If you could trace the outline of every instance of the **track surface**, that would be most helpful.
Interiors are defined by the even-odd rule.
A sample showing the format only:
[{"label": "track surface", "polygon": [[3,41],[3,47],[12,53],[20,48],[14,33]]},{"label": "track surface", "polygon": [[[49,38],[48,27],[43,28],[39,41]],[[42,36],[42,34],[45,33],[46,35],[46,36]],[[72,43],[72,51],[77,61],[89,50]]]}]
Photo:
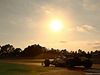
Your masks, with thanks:
[{"label": "track surface", "polygon": [[[55,67],[54,65],[50,65],[50,67],[61,68],[62,70],[54,72],[52,72],[45,74],[41,74],[44,75],[100,75],[100,64],[93,64],[92,68],[90,69],[86,69],[82,66],[75,66],[75,68],[71,68],[59,67]],[[29,65],[34,66],[34,65],[37,66],[44,66],[42,64],[44,60],[45,59],[22,59],[10,60],[6,59],[4,60],[0,60],[0,62],[12,63],[19,64]],[[52,60],[51,59],[51,61],[52,61]]]}]

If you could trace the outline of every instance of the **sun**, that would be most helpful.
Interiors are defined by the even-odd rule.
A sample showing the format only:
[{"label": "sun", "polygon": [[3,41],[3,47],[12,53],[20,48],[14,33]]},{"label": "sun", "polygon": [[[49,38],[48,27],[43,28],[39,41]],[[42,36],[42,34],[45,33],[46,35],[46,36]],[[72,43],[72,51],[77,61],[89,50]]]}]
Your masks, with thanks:
[{"label": "sun", "polygon": [[50,28],[54,31],[56,31],[54,32],[58,31],[62,29],[62,23],[58,20],[52,20],[50,24]]}]

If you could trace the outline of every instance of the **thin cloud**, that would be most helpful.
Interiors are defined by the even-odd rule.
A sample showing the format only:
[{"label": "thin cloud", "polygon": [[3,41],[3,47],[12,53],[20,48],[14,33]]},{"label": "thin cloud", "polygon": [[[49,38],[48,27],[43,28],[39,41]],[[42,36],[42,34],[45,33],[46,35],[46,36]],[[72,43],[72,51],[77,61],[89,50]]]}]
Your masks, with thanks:
[{"label": "thin cloud", "polygon": [[87,29],[88,30],[94,29],[94,27],[90,25],[84,25],[83,27]]},{"label": "thin cloud", "polygon": [[97,10],[99,10],[100,8],[100,3],[99,5],[100,1],[100,0],[84,0],[83,3],[83,5],[84,9],[92,11]]},{"label": "thin cloud", "polygon": [[93,49],[100,49],[100,41],[96,42],[92,42],[87,44],[87,45],[92,46]]},{"label": "thin cloud", "polygon": [[85,32],[86,30],[84,28],[80,27],[76,27],[76,30],[80,32]]},{"label": "thin cloud", "polygon": [[93,44],[97,45],[100,45],[100,42],[96,43]]},{"label": "thin cloud", "polygon": [[96,47],[92,47],[95,49],[100,49],[100,46],[94,46]]},{"label": "thin cloud", "polygon": [[100,42],[94,42],[93,43],[89,43],[86,45],[100,45]]},{"label": "thin cloud", "polygon": [[60,41],[60,43],[67,43],[67,41]]},{"label": "thin cloud", "polygon": [[70,31],[74,31],[76,29],[74,28],[70,28],[66,30]]},{"label": "thin cloud", "polygon": [[41,6],[41,9],[47,14],[51,14],[56,11],[52,8],[47,6]]},{"label": "thin cloud", "polygon": [[79,32],[84,32],[89,31],[95,29],[92,25],[82,25],[84,26],[79,27],[81,26],[77,26],[76,28],[70,28],[67,30],[71,31],[75,31],[75,30]]},{"label": "thin cloud", "polygon": [[83,32],[87,31],[82,27],[79,27],[79,26],[75,28],[69,28],[68,31],[74,31]]}]

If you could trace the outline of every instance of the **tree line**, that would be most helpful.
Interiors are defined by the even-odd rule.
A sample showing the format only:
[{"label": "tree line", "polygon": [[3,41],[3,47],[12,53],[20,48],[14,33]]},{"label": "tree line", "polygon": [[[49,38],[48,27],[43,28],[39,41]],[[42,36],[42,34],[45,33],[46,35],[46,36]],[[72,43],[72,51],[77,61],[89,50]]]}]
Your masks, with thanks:
[{"label": "tree line", "polygon": [[0,46],[0,57],[34,57],[40,54],[59,54],[59,55],[63,54],[64,55],[69,53],[72,54],[79,54],[82,56],[86,55],[84,56],[88,55],[89,58],[90,56],[90,55],[94,53],[98,53],[99,52],[100,54],[100,51],[98,50],[93,51],[95,52],[91,51],[86,53],[86,52],[80,49],[76,51],[68,51],[65,49],[61,50],[52,48],[50,49],[47,48],[39,45],[40,44],[35,44],[27,47],[23,50],[20,48],[15,48],[13,45],[7,44],[6,45]]}]

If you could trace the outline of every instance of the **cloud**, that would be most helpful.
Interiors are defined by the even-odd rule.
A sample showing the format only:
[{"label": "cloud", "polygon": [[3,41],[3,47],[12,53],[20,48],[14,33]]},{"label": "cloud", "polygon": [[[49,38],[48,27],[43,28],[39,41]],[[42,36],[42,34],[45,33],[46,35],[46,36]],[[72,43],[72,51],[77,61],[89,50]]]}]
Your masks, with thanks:
[{"label": "cloud", "polygon": [[78,26],[78,27],[73,28],[69,28],[68,31],[74,31],[83,32],[87,31],[83,28]]},{"label": "cloud", "polygon": [[83,32],[87,31],[83,28],[81,27],[80,27],[76,27],[76,31]]},{"label": "cloud", "polygon": [[93,44],[97,45],[100,45],[100,42],[96,43]]},{"label": "cloud", "polygon": [[91,46],[93,49],[100,49],[100,41],[96,42],[88,43],[87,45]]},{"label": "cloud", "polygon": [[100,0],[83,0],[83,5],[84,9],[92,11],[100,9]]},{"label": "cloud", "polygon": [[84,32],[89,31],[95,29],[92,25],[84,25],[82,26],[78,26],[74,28],[70,28],[67,30],[71,31],[75,31],[75,30],[79,32]]},{"label": "cloud", "polygon": [[51,14],[55,12],[54,8],[52,8],[48,6],[41,6],[41,9],[47,14]]},{"label": "cloud", "polygon": [[94,27],[90,25],[84,25],[83,27],[87,29],[88,30],[94,29]]},{"label": "cloud", "polygon": [[92,47],[95,49],[100,49],[100,46],[94,46],[96,47]]},{"label": "cloud", "polygon": [[98,42],[89,43],[86,45],[100,45],[100,44],[99,40]]},{"label": "cloud", "polygon": [[67,41],[60,41],[60,43],[67,43]]}]

